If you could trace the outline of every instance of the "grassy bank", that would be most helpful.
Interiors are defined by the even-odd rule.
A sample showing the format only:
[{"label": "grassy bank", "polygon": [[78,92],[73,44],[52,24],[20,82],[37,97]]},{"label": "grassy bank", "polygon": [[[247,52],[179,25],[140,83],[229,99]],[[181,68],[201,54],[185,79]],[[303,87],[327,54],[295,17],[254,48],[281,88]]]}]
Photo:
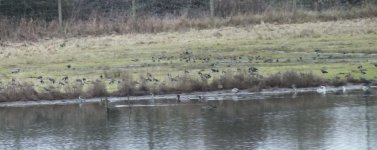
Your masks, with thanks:
[{"label": "grassy bank", "polygon": [[[110,93],[107,91],[104,81],[98,80],[89,84],[86,89],[82,84],[74,84],[63,86],[49,85],[48,87],[44,87],[41,91],[36,90],[35,85],[27,82],[13,82],[1,87],[0,96],[0,102],[15,101],[46,100],[77,99],[79,96],[83,96],[87,98],[115,96],[132,96],[156,94],[188,93],[198,91],[211,91],[231,89],[233,88],[246,89],[250,91],[261,91],[262,89],[279,88],[288,88],[313,87],[321,85],[332,85],[339,86],[354,83],[366,83],[370,81],[365,80],[355,79],[351,77],[333,79],[331,80],[326,80],[311,73],[299,73],[291,71],[280,73],[281,72],[265,77],[254,73],[241,71],[234,74],[232,73],[224,73],[217,78],[213,78],[211,82],[208,78],[193,78],[187,75],[179,77],[175,80],[159,83],[155,82],[153,83],[145,81],[146,77],[141,77],[138,81],[128,76],[121,79],[118,83],[118,89]],[[377,84],[377,82],[373,82],[372,84]]]},{"label": "grassy bank", "polygon": [[[298,87],[302,84],[290,83],[297,80],[290,78],[279,84],[271,84],[270,80],[275,82],[274,76],[280,76],[288,71],[296,72],[299,77],[302,73],[311,75],[315,82],[305,86],[313,86],[338,83],[332,81],[342,81],[356,82],[369,80],[374,81],[377,76],[377,42],[377,18],[367,18],[359,19],[289,24],[276,24],[262,23],[255,25],[247,25],[240,27],[225,27],[201,30],[190,29],[186,31],[143,34],[135,34],[69,38],[57,38],[41,40],[34,42],[3,42],[0,47],[0,73],[2,100],[76,98],[80,95],[99,96],[108,94],[115,95],[162,93],[166,93],[179,91],[186,92],[200,90],[213,90],[237,87],[241,89],[248,88],[254,89],[274,87],[290,87],[294,84]],[[30,92],[21,98],[12,98],[8,95],[18,95]],[[225,81],[236,82],[231,84],[223,83],[224,76],[228,77]],[[242,74],[243,80],[239,81],[238,74]],[[250,67],[258,70],[249,72]],[[34,97],[26,96],[38,95]]]}]

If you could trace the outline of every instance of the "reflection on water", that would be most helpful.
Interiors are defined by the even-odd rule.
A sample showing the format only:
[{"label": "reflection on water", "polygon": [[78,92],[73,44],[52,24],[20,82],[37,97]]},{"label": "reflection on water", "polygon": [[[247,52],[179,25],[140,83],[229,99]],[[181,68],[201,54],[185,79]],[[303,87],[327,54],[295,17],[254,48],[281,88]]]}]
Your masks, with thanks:
[{"label": "reflection on water", "polygon": [[375,92],[367,97],[361,93],[349,93],[345,95],[336,95],[300,94],[296,95],[276,96],[264,99],[242,100],[234,101],[230,100],[216,101],[209,101],[210,105],[216,105],[216,109],[208,109],[203,104],[195,103],[158,107],[133,107],[115,108],[108,111],[100,105],[94,104],[84,104],[81,108],[77,105],[15,108],[0,108],[0,149],[108,149],[371,149],[377,147],[377,109]]}]

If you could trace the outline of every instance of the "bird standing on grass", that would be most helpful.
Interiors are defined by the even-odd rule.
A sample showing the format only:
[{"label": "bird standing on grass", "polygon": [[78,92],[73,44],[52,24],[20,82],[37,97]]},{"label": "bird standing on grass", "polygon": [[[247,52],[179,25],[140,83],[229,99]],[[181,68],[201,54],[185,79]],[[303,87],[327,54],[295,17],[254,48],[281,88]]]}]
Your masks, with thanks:
[{"label": "bird standing on grass", "polygon": [[328,72],[326,67],[323,67],[320,69],[322,74],[327,74]]}]

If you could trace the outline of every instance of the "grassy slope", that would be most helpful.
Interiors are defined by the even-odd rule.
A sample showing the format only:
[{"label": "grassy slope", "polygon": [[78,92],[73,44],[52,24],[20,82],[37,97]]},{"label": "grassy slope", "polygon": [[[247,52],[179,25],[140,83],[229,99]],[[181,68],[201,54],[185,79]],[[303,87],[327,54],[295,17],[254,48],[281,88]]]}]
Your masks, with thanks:
[{"label": "grassy slope", "polygon": [[[264,24],[242,27],[229,27],[205,30],[193,30],[185,32],[169,32],[154,34],[130,34],[121,36],[117,35],[112,36],[41,40],[33,43],[6,43],[0,47],[0,79],[5,83],[13,79],[34,82],[38,85],[43,86],[37,79],[31,78],[39,76],[50,77],[60,81],[63,76],[69,76],[73,84],[77,78],[85,78],[91,81],[98,79],[101,74],[105,74],[114,79],[120,78],[116,74],[130,73],[136,78],[149,72],[158,79],[162,81],[168,81],[167,72],[174,76],[183,75],[185,69],[191,70],[190,75],[198,78],[197,71],[203,69],[209,73],[211,68],[210,64],[218,62],[218,69],[226,71],[235,71],[239,68],[246,69],[250,66],[254,66],[260,69],[260,74],[267,75],[280,71],[293,70],[321,74],[320,68],[327,67],[329,73],[321,76],[328,78],[334,78],[339,72],[350,73],[354,76],[372,79],[377,78],[377,68],[371,64],[377,61],[377,45],[377,18],[370,19],[361,19],[325,22],[275,25],[271,24]],[[203,63],[199,61],[187,63],[179,60],[179,55],[187,50],[192,50],[195,56],[202,56],[212,58],[209,62]],[[219,60],[214,58],[225,56],[242,56],[241,63],[236,63],[229,59]],[[164,60],[152,62],[152,57],[160,57],[163,56],[174,56],[173,60]],[[368,70],[366,75],[360,74],[357,70],[357,65],[362,65]],[[248,57],[255,57],[260,55],[264,60],[248,61]],[[11,74],[11,68],[21,68],[21,73]],[[109,84],[108,88],[112,91],[116,89],[116,84]],[[272,59],[273,63],[265,63],[265,59]],[[321,50],[318,57],[314,50]],[[68,64],[72,65],[73,69],[66,68]],[[298,57],[302,57],[302,61],[297,61]],[[108,83],[111,79],[103,79]],[[278,58],[280,63],[275,63]],[[213,73],[214,77],[218,75]],[[137,59],[139,61],[131,61]]]}]

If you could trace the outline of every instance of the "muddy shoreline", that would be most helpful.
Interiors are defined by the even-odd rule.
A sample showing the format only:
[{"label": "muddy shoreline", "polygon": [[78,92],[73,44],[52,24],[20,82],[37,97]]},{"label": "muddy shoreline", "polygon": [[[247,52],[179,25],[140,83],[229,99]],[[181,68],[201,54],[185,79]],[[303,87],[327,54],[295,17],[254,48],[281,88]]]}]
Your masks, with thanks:
[{"label": "muddy shoreline", "polygon": [[[358,85],[352,85],[337,87],[333,86],[326,86],[326,93],[321,93],[317,91],[318,87],[299,88],[295,89],[289,88],[276,88],[264,89],[258,92],[251,92],[247,90],[241,90],[237,93],[232,93],[231,90],[226,90],[207,92],[200,92],[184,93],[180,94],[181,97],[192,98],[196,98],[199,96],[206,97],[207,101],[216,100],[241,100],[246,98],[249,99],[263,99],[270,96],[289,94],[310,93],[310,92],[319,94],[334,93],[340,93],[344,94],[342,90],[343,87],[346,89],[346,92],[361,90],[366,87],[360,84]],[[81,103],[78,98],[76,99],[50,100],[28,101],[1,102],[0,107],[23,107],[57,105],[65,105],[93,103],[99,103],[106,97],[99,97],[86,99]],[[177,98],[177,94],[164,94],[162,95],[148,95],[140,96],[118,97],[107,97],[108,101],[112,103],[127,101],[136,101],[159,100],[174,100]],[[370,89],[377,89],[377,86],[371,86]]]}]

